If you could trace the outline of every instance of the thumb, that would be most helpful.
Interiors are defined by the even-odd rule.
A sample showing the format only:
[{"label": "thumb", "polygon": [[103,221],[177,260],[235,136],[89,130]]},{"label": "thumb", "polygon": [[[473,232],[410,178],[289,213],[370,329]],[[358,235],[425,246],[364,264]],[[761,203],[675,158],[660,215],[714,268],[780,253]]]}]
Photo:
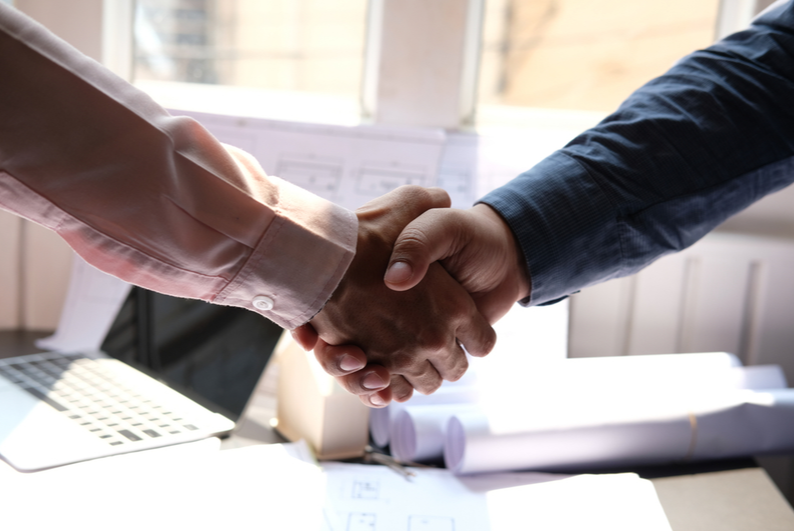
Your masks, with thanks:
[{"label": "thumb", "polygon": [[459,241],[460,225],[457,220],[457,210],[446,208],[429,210],[415,219],[406,226],[396,240],[393,249],[384,278],[385,284],[391,289],[397,291],[405,291],[417,285],[424,277],[430,264],[453,254],[455,242]]}]

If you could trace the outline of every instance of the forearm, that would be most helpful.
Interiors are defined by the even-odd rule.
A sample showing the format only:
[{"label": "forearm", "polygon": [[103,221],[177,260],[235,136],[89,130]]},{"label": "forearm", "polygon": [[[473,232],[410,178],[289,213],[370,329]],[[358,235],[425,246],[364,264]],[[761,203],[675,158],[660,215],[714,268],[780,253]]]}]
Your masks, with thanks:
[{"label": "forearm", "polygon": [[[0,206],[55,230],[80,254],[97,267],[126,280],[157,291],[252,309],[291,329],[310,319],[330,296],[353,257],[358,231],[354,214],[280,180],[267,177],[255,161],[241,151],[223,146],[190,119],[172,117],[143,94],[12,9],[0,4],[0,67],[4,75],[0,92]],[[272,310],[256,309],[251,300],[261,294],[274,301]]]},{"label": "forearm", "polygon": [[508,222],[523,247],[532,281],[531,304],[548,302],[595,283],[636,272],[660,256],[686,248],[731,215],[792,182],[792,3],[776,18],[767,16],[748,30],[682,60],[665,75],[642,87],[606,120],[506,186],[486,196],[482,201],[494,207]]}]

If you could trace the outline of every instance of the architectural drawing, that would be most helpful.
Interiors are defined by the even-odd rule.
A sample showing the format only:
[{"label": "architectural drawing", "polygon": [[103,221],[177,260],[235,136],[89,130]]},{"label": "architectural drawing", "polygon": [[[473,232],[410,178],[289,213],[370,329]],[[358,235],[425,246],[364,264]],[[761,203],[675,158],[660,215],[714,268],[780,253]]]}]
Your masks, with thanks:
[{"label": "architectural drawing", "polygon": [[360,170],[356,188],[356,192],[371,197],[378,197],[400,186],[409,184],[427,186],[432,178],[428,169],[420,166],[401,165],[397,163],[389,164],[366,163]]},{"label": "architectural drawing", "polygon": [[347,523],[346,531],[376,531],[376,514],[372,513],[349,513]]},{"label": "architectural drawing", "polygon": [[320,196],[329,199],[333,198],[339,189],[342,176],[344,163],[342,159],[326,157],[318,157],[311,154],[304,155],[296,154],[282,154],[279,158],[275,168],[274,175],[299,186]]},{"label": "architectural drawing", "polygon": [[380,486],[378,481],[366,480],[354,480],[352,487],[352,498],[356,499],[377,500],[379,497],[379,492]]}]

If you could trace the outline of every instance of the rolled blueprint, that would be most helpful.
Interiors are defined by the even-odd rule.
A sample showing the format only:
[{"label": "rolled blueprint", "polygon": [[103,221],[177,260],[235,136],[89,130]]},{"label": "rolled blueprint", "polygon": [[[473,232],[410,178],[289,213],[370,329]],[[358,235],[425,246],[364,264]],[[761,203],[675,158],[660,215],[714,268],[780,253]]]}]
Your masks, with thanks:
[{"label": "rolled blueprint", "polygon": [[688,457],[693,460],[701,460],[780,453],[786,452],[791,454],[793,449],[793,388],[758,391],[741,390],[723,399],[716,397],[711,401],[701,404],[693,412],[695,419],[692,432],[693,445]]},{"label": "rolled blueprint", "polygon": [[471,410],[477,407],[473,404],[445,404],[447,405],[409,406],[399,411],[393,424],[390,439],[390,449],[393,456],[401,462],[418,462],[439,459],[443,454],[446,427],[451,417]]},{"label": "rolled blueprint", "polygon": [[[567,359],[538,364],[530,374],[496,374],[488,370],[488,364],[480,360],[478,375],[471,370],[458,382],[445,382],[441,388],[431,395],[415,394],[408,402],[402,403],[393,402],[385,408],[370,411],[370,432],[375,445],[382,447],[387,446],[396,430],[395,425],[400,412],[410,406],[431,406],[447,404],[470,404],[478,402],[481,393],[495,387],[513,386],[519,388],[561,387],[566,386],[582,390],[591,389],[594,393],[619,388],[628,392],[633,389],[648,390],[650,386],[669,388],[674,387],[744,387],[743,375],[728,376],[725,371],[742,365],[737,357],[727,353],[686,354],[633,356]],[[769,374],[761,376],[769,379]],[[766,387],[779,387],[771,384]]]},{"label": "rolled blueprint", "polygon": [[636,394],[621,397],[617,394],[584,400],[580,397],[528,395],[527,401],[507,409],[496,402],[485,403],[477,410],[454,415],[450,420],[446,432],[444,454],[446,466],[457,474],[528,469],[553,470],[601,468],[733,457],[779,452],[791,452],[793,447],[793,389],[775,389],[767,391],[736,390],[702,393],[681,392]]},{"label": "rolled blueprint", "polygon": [[468,374],[457,382],[444,382],[441,388],[431,395],[423,395],[416,393],[409,401],[402,403],[393,402],[384,408],[370,410],[370,432],[375,445],[382,447],[390,444],[390,437],[394,430],[393,426],[400,412],[410,406],[429,406],[445,404],[472,404],[478,401],[480,393],[476,385],[476,380],[474,374]]},{"label": "rolled blueprint", "polygon": [[737,384],[727,371],[741,366],[739,359],[733,354],[716,352],[712,353],[649,355],[565,359],[554,362],[537,364],[526,371],[517,371],[507,374],[490,374],[481,366],[478,382],[479,387],[484,393],[501,392],[509,388],[536,390],[545,389],[554,390],[565,388],[584,393],[602,394],[606,392],[619,392],[624,393],[647,392],[653,389],[664,391],[675,389],[733,388]]},{"label": "rolled blueprint", "polygon": [[553,363],[538,364],[537,368],[510,385],[511,377],[479,373],[477,380],[466,385],[446,383],[436,394],[428,396],[418,395],[405,404],[391,404],[387,410],[372,410],[371,415],[371,433],[376,443],[383,446],[390,442],[392,455],[402,461],[430,461],[442,458],[444,449],[444,437],[448,421],[453,414],[472,409],[470,405],[478,402],[481,395],[494,396],[494,387],[520,389],[518,398],[500,389],[496,396],[505,396],[502,408],[514,408],[518,400],[526,399],[526,388],[547,397],[562,393],[587,401],[594,397],[604,398],[616,394],[619,402],[638,393],[678,393],[696,390],[715,392],[730,389],[756,389],[785,388],[787,384],[782,370],[776,365],[741,367],[735,355],[724,353],[703,353],[697,354],[663,355],[559,360]]},{"label": "rolled blueprint", "polygon": [[740,367],[736,367],[729,370],[727,388],[756,390],[777,389],[786,389],[788,386],[784,372],[778,365],[757,365],[759,366]]},{"label": "rolled blueprint", "polygon": [[374,444],[380,447],[384,447],[388,445],[390,441],[390,436],[389,429],[392,417],[396,416],[399,407],[397,403],[393,402],[383,408],[370,410],[369,424],[370,434]]}]

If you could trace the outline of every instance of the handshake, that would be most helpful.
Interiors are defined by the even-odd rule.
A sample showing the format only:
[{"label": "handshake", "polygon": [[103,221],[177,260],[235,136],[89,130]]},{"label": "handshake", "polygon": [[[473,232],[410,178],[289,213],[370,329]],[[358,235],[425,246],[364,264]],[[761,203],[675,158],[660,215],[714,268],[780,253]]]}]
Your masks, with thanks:
[{"label": "handshake", "polygon": [[313,319],[291,332],[304,349],[312,349],[323,368],[345,388],[371,407],[383,407],[392,400],[407,401],[415,390],[428,395],[438,388],[443,380],[456,381],[469,366],[463,349],[473,356],[486,356],[495,345],[496,335],[491,325],[506,313],[515,302],[530,295],[530,281],[524,256],[511,230],[498,214],[484,203],[467,210],[451,209],[449,196],[441,189],[404,186],[366,204],[356,211],[359,224],[356,255],[336,290],[323,309]]}]

